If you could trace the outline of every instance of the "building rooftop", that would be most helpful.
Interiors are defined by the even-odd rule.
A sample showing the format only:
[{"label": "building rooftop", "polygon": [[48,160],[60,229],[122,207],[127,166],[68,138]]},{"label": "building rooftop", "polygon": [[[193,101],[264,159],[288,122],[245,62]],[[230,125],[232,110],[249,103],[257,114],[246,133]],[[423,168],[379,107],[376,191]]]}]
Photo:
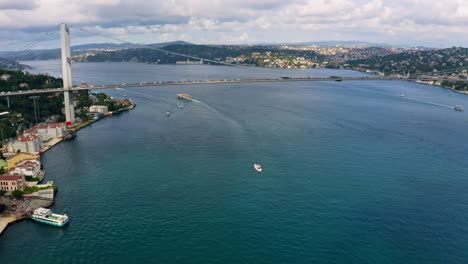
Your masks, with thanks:
[{"label": "building rooftop", "polygon": [[38,138],[36,137],[38,136],[33,135],[29,136],[22,135],[18,137],[18,141],[23,142],[27,142],[31,141]]},{"label": "building rooftop", "polygon": [[22,176],[16,175],[0,175],[0,181],[14,181],[22,179]]}]

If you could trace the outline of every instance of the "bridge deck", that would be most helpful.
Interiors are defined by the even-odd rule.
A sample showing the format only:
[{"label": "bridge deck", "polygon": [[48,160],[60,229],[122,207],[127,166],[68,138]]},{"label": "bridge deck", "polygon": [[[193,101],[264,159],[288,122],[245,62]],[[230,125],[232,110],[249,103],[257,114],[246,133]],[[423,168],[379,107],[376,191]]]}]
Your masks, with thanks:
[{"label": "bridge deck", "polygon": [[[273,82],[287,82],[310,81],[335,81],[339,80],[346,81],[374,81],[403,80],[414,81],[416,80],[384,77],[347,77],[333,78],[327,77],[323,78],[317,77],[308,77],[306,78],[286,78],[264,79],[242,79],[220,80],[194,81],[177,81],[155,82],[134,83],[124,84],[117,84],[101,85],[82,87],[76,87],[70,90],[76,91],[83,90],[107,89],[118,88],[144,87],[153,86],[187,85],[200,85],[213,84],[236,83],[250,83]],[[26,95],[46,93],[64,92],[64,88],[52,88],[50,89],[24,90],[16,92],[1,92],[0,97],[14,96],[19,95]]]}]

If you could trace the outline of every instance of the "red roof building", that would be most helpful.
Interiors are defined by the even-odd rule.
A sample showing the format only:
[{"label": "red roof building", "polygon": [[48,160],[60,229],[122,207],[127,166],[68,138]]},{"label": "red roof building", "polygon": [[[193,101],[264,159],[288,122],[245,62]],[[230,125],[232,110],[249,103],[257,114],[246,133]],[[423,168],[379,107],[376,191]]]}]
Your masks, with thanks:
[{"label": "red roof building", "polygon": [[4,190],[10,192],[16,190],[18,190],[23,191],[26,183],[23,175],[0,175],[0,190]]}]

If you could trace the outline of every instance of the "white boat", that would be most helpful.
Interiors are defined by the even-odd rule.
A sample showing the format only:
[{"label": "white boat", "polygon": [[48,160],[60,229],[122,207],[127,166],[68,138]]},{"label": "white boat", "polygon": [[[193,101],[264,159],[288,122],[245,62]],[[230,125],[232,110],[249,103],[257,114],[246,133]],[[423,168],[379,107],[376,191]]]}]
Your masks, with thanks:
[{"label": "white boat", "polygon": [[254,169],[258,172],[262,172],[262,166],[259,164],[254,164]]},{"label": "white boat", "polygon": [[167,116],[170,116],[171,113],[168,111],[166,113]]},{"label": "white boat", "polygon": [[464,107],[460,105],[457,105],[453,108],[457,111],[464,111]]},{"label": "white boat", "polygon": [[404,97],[406,95],[404,93],[400,93],[400,97]]},{"label": "white boat", "polygon": [[65,213],[64,215],[56,214],[52,213],[50,209],[48,209],[40,207],[40,208],[35,209],[31,217],[34,220],[38,222],[47,224],[55,226],[61,227],[65,225],[69,222],[69,218]]}]

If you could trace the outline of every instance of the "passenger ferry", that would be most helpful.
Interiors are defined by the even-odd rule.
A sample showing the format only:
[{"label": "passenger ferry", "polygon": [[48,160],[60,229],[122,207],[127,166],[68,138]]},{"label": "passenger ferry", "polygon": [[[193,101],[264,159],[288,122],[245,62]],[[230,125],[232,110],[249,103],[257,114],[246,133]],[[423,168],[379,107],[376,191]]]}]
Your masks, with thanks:
[{"label": "passenger ferry", "polygon": [[457,105],[453,108],[457,111],[464,111],[464,107],[460,105]]},{"label": "passenger ferry", "polygon": [[188,102],[192,101],[193,97],[191,95],[187,94],[179,93],[178,95],[177,93],[177,98],[183,100],[190,101]]},{"label": "passenger ferry", "polygon": [[69,222],[69,218],[66,214],[62,215],[52,213],[50,209],[48,209],[40,207],[40,208],[35,209],[31,217],[34,220],[38,222],[47,224],[55,226],[61,227],[65,225]]}]

